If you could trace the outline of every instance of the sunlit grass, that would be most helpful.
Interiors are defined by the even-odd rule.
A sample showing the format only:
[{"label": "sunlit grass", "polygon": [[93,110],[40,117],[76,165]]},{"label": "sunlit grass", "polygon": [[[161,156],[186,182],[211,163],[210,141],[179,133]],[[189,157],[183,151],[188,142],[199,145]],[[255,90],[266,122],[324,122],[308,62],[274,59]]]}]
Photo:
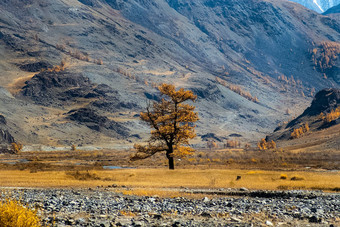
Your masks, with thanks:
[{"label": "sunlit grass", "polygon": [[[46,171],[34,173],[27,171],[10,170],[6,171],[0,171],[0,186],[6,187],[85,187],[108,186],[114,184],[135,187],[164,188],[177,188],[181,187],[196,188],[236,188],[245,187],[251,189],[265,189],[269,190],[284,189],[318,189],[332,191],[340,188],[340,176],[339,172],[328,172],[280,171],[260,171],[211,169],[207,170],[187,169],[179,169],[174,171],[163,169],[123,169],[121,170],[100,170],[85,172]],[[282,179],[282,175],[288,176],[286,179]],[[238,175],[242,179],[236,180]]]}]

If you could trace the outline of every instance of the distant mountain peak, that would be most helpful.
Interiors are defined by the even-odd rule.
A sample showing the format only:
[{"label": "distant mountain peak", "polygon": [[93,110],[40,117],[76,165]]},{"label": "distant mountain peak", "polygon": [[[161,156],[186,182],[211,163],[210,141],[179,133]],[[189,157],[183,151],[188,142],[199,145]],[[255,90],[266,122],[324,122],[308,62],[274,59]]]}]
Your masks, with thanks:
[{"label": "distant mountain peak", "polygon": [[290,1],[298,3],[302,5],[319,13],[322,13],[326,11],[330,8],[339,4],[340,4],[340,0],[290,0]]},{"label": "distant mountain peak", "polygon": [[313,2],[323,13],[325,11],[318,3],[316,0],[313,0]]}]

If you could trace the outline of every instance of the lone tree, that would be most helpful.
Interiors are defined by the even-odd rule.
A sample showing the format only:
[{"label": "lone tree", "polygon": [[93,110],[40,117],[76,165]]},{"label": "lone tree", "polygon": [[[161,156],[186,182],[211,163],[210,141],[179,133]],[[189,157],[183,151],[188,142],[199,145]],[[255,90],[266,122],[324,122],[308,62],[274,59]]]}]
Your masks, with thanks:
[{"label": "lone tree", "polygon": [[196,136],[194,122],[198,121],[198,115],[194,112],[195,106],[182,103],[188,100],[195,101],[197,97],[192,91],[188,90],[180,89],[176,91],[175,86],[168,84],[161,84],[158,88],[164,98],[160,101],[148,105],[146,112],[142,112],[140,118],[149,124],[152,129],[151,132],[151,136],[146,146],[135,144],[134,148],[138,151],[130,158],[133,160],[145,159],[159,152],[165,152],[169,162],[169,169],[174,169],[174,157],[184,157],[193,153],[195,151],[189,145],[189,140]]}]

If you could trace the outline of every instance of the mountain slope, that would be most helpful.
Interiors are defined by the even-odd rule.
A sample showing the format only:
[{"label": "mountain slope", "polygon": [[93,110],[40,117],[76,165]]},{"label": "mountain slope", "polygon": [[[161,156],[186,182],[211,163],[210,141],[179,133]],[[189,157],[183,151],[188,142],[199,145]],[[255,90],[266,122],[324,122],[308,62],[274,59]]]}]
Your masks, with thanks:
[{"label": "mountain slope", "polygon": [[339,4],[335,6],[333,6],[333,7],[328,9],[327,11],[323,13],[324,15],[333,14],[339,14],[340,12],[340,4]]},{"label": "mountain slope", "polygon": [[273,133],[266,138],[267,142],[273,140],[277,142],[280,147],[295,147],[295,149],[302,149],[325,150],[326,148],[329,150],[339,150],[340,144],[340,135],[339,131],[340,125],[340,89],[324,89],[317,93],[310,106],[299,116],[291,121],[276,128]]},{"label": "mountain slope", "polygon": [[[138,114],[146,105],[146,100],[157,100],[156,84],[163,82],[173,83],[177,86],[191,89],[198,95],[197,108],[201,119],[197,128],[200,137],[213,132],[217,138],[226,139],[231,134],[237,133],[243,136],[243,141],[254,141],[272,130],[273,125],[290,116],[285,115],[287,107],[297,114],[306,107],[315,90],[331,86],[339,87],[338,63],[335,59],[319,66],[330,46],[332,55],[339,55],[337,46],[340,39],[340,23],[329,17],[319,15],[296,4],[284,1],[253,1],[163,0],[149,1],[129,0],[125,1],[113,0],[100,1],[92,0],[0,1],[0,84],[3,88],[0,97],[0,113],[8,119],[11,134],[25,144],[43,144],[63,146],[73,144],[90,146],[95,145],[112,147],[118,144],[128,144],[147,136],[149,129],[138,120]],[[83,79],[86,83],[70,83],[66,88],[59,77],[65,74]],[[56,73],[54,80],[46,83],[49,73],[31,72],[46,68]],[[73,113],[80,113],[85,122],[80,122],[69,117]],[[112,125],[124,128],[124,136],[118,134]],[[95,122],[91,116],[97,116],[104,121]],[[43,90],[47,83],[50,87],[48,91]],[[51,103],[45,103],[44,94]],[[202,143],[199,137],[194,143]]]}]

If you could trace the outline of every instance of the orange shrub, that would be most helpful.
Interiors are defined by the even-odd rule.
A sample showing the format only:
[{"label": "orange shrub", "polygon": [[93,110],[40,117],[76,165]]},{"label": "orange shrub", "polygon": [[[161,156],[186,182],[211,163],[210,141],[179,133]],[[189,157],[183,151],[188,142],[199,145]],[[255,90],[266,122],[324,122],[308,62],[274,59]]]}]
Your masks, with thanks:
[{"label": "orange shrub", "polygon": [[16,201],[15,201],[8,200],[4,202],[0,202],[0,226],[5,227],[37,227],[41,226],[40,221],[35,211],[30,210],[26,208],[20,203]]},{"label": "orange shrub", "polygon": [[340,107],[336,108],[338,109],[333,110],[325,116],[324,120],[329,123],[330,122],[335,120],[339,118],[340,116]]},{"label": "orange shrub", "polygon": [[306,123],[300,127],[296,129],[294,129],[294,130],[291,134],[291,138],[293,139],[298,138],[310,130],[308,123]]},{"label": "orange shrub", "polygon": [[259,146],[257,147],[261,150],[273,149],[276,149],[276,144],[273,140],[269,142],[267,142],[264,138],[262,139],[261,139],[257,146]]}]

